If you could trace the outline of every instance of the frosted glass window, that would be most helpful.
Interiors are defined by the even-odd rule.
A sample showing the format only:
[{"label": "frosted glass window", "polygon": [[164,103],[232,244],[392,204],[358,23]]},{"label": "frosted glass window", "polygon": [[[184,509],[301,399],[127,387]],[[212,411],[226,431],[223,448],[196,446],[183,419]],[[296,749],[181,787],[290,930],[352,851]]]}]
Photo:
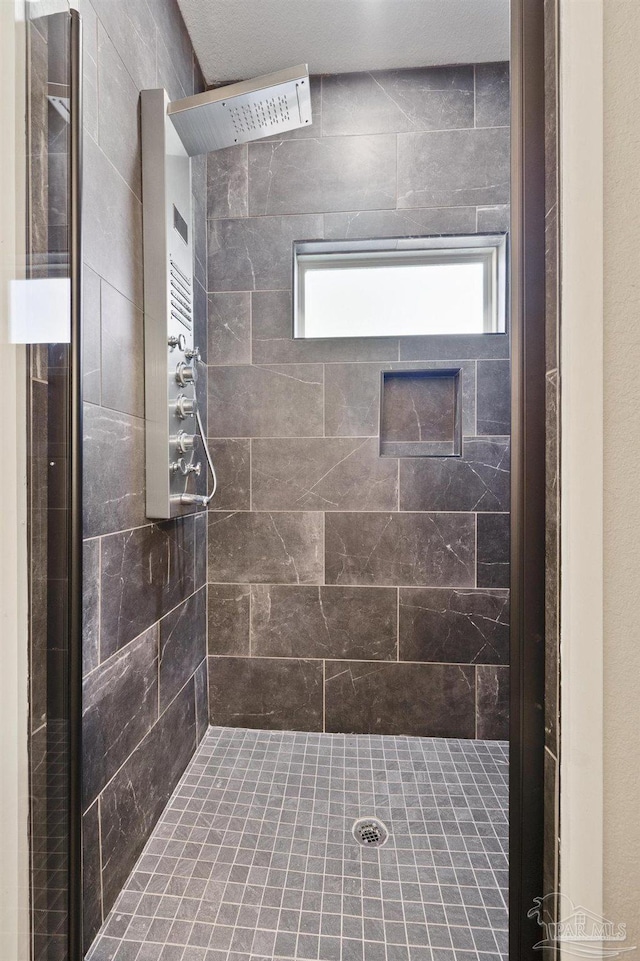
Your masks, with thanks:
[{"label": "frosted glass window", "polygon": [[[294,333],[296,337],[313,338],[363,337],[498,333],[504,331],[504,242],[504,234],[495,237],[428,238],[413,242],[423,246],[411,248],[380,250],[380,241],[372,242],[376,249],[369,249],[361,242],[358,249],[348,249],[348,244],[305,243],[296,245],[294,278],[295,296]],[[437,247],[424,247],[429,240],[438,243]]]}]

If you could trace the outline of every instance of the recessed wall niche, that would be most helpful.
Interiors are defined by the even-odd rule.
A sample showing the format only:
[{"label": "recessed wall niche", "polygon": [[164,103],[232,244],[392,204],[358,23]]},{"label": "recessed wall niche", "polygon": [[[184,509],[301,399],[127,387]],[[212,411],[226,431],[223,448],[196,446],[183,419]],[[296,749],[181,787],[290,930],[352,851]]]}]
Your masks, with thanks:
[{"label": "recessed wall niche", "polygon": [[404,457],[460,457],[462,450],[461,412],[461,368],[444,369],[422,369],[383,371],[381,375],[380,428],[380,452],[381,456]]}]

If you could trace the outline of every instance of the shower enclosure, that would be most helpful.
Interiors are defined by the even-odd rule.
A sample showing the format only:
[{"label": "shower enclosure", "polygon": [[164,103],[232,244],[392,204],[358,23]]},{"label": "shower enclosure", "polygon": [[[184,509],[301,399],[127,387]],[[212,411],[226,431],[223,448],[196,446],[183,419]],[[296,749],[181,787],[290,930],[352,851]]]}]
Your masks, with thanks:
[{"label": "shower enclosure", "polygon": [[[60,506],[48,504],[48,574],[36,568],[42,553],[32,552],[32,585],[46,583],[46,630],[37,634],[39,593],[32,591],[33,680],[48,664],[45,723],[38,728],[32,695],[33,825],[42,824],[42,842],[33,840],[34,922],[41,957],[212,961],[219,958],[433,959],[439,952],[524,956],[537,933],[525,910],[542,890],[541,873],[541,581],[542,361],[540,174],[542,104],[539,13],[514,3],[512,62],[309,78],[313,124],[192,160],[193,345],[203,356],[194,393],[218,475],[218,492],[210,505],[157,524],[147,516],[144,464],[142,205],[137,109],[140,91],[165,85],[172,103],[203,97],[204,83],[184,25],[174,14],[97,3],[74,16],[59,14],[68,64],[65,90],[47,88],[49,184],[60,170],[68,192],[64,215],[50,190],[47,242],[68,242],[54,268],[72,278],[72,346],[32,348],[32,392],[48,404],[49,439],[32,457],[32,491],[57,497],[50,471],[65,462]],[[510,237],[508,326],[483,314],[484,333],[303,337],[293,326],[292,278],[295,252],[324,256],[403,251],[442,236],[453,251],[505,249]],[[84,87],[84,252],[78,241],[80,86]],[[79,261],[83,261],[83,441],[79,440]],[[83,454],[83,640],[79,642],[79,470]],[[55,17],[31,26],[34,64],[40,40],[55,51]],[[155,37],[158,59],[138,49],[142,29]],[[53,428],[68,424],[62,449]],[[56,158],[62,143],[71,164]]]}]

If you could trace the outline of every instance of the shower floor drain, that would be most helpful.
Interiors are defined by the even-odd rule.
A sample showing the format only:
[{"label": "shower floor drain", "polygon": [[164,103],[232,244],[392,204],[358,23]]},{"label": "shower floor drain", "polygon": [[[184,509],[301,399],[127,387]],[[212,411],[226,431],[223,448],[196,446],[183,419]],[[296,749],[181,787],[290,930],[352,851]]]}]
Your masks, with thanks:
[{"label": "shower floor drain", "polygon": [[359,818],[353,825],[352,830],[353,836],[359,844],[365,847],[378,847],[384,845],[389,836],[389,832],[383,822],[375,818]]}]

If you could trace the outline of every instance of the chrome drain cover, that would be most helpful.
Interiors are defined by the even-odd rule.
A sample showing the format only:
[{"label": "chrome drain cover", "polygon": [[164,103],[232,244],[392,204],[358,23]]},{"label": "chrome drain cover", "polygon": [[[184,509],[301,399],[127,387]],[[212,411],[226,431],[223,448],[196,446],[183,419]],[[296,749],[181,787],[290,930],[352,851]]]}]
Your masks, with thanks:
[{"label": "chrome drain cover", "polygon": [[378,847],[384,845],[388,839],[389,833],[383,822],[374,817],[357,819],[354,823],[352,829],[353,836],[358,843],[364,847]]}]

